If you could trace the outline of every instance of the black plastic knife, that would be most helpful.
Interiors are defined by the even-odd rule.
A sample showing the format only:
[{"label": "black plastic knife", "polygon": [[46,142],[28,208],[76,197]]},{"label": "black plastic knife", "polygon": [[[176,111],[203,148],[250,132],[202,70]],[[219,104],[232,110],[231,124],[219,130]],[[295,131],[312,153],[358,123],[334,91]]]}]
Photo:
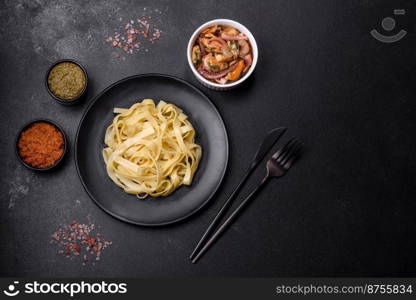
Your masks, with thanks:
[{"label": "black plastic knife", "polygon": [[192,260],[195,256],[200,250],[207,239],[219,222],[231,204],[233,200],[238,193],[241,188],[248,178],[265,156],[275,144],[284,133],[287,128],[283,127],[272,129],[269,133],[268,133],[259,147],[250,165],[244,176],[221,208],[211,223],[206,230],[195,248],[189,258]]}]

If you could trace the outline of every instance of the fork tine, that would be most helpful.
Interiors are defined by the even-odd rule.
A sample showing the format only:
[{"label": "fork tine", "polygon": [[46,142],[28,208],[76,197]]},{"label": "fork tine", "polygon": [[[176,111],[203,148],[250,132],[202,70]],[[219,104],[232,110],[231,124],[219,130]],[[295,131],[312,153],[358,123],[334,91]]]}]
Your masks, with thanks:
[{"label": "fork tine", "polygon": [[286,151],[283,152],[277,160],[282,166],[283,164],[283,163],[293,150],[293,149],[298,143],[298,139],[294,138],[291,142],[289,146],[287,147]]},{"label": "fork tine", "polygon": [[294,144],[292,148],[291,149],[287,151],[287,153],[283,159],[280,162],[282,166],[286,164],[288,160],[296,154],[301,147],[302,144],[298,139]]},{"label": "fork tine", "polygon": [[282,147],[274,154],[273,154],[272,158],[276,160],[283,154],[284,154],[288,147],[295,139],[296,138],[293,138],[291,139]]},{"label": "fork tine", "polygon": [[284,165],[283,167],[286,169],[288,169],[292,166],[295,161],[299,156],[302,150],[303,144],[304,143],[300,143],[298,148],[297,149],[293,154],[287,161]]}]

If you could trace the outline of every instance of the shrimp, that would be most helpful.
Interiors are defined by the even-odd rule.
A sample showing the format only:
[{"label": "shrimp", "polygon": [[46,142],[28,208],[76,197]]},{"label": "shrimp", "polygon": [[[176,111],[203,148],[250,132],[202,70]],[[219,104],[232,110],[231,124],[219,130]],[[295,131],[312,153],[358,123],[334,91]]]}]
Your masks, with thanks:
[{"label": "shrimp", "polygon": [[238,40],[239,48],[239,56],[243,58],[244,57],[250,52],[250,47],[249,43],[245,40]]},{"label": "shrimp", "polygon": [[204,69],[210,72],[218,72],[223,70],[227,68],[228,66],[228,64],[224,62],[220,62],[210,53],[203,58],[203,65]]},{"label": "shrimp", "polygon": [[215,57],[219,62],[227,62],[233,59],[233,54],[228,47],[229,46],[225,46],[221,47],[221,52],[220,54],[216,54]]},{"label": "shrimp", "polygon": [[222,44],[220,42],[213,40],[215,41],[210,41],[207,46],[207,51],[210,52],[217,52],[215,53],[221,52]]}]

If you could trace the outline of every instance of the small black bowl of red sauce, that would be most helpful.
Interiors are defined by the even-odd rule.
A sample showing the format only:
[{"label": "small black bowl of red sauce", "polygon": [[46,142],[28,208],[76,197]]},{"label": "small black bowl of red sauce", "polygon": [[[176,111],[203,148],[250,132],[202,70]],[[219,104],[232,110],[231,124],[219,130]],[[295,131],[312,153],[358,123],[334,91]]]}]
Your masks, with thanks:
[{"label": "small black bowl of red sauce", "polygon": [[84,99],[87,91],[88,81],[88,76],[84,67],[79,63],[70,59],[57,60],[53,65],[51,65],[46,74],[45,81],[46,88],[51,97],[61,104],[66,105],[72,105],[77,103]]},{"label": "small black bowl of red sauce", "polygon": [[29,169],[36,171],[49,171],[58,167],[62,162],[67,150],[67,141],[66,136],[62,128],[53,121],[46,119],[38,119],[30,122],[23,126],[18,133],[16,140],[16,154],[20,162]]}]

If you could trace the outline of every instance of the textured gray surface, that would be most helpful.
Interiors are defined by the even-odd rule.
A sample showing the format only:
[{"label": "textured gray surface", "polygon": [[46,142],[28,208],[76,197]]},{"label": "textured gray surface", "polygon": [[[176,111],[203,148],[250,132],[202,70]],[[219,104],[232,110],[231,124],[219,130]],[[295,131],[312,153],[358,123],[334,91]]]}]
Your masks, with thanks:
[{"label": "textured gray surface", "polygon": [[[415,275],[415,191],[416,143],[414,137],[416,126],[414,114],[415,42],[413,5],[406,1],[370,3],[366,1],[132,1],[1,1],[0,24],[0,50],[1,68],[0,89],[1,192],[0,213],[0,276],[137,276],[141,277],[196,276],[395,276]],[[259,45],[260,57],[255,76],[238,90],[221,93],[201,88],[214,102],[223,116],[229,133],[231,156],[225,181],[218,194],[206,208],[190,219],[174,226],[152,229],[125,224],[104,213],[88,198],[77,176],[71,148],[63,167],[52,174],[37,174],[23,168],[15,158],[13,145],[16,132],[22,124],[34,118],[47,117],[63,125],[72,146],[81,115],[88,101],[106,86],[129,75],[151,72],[167,73],[186,79],[199,86],[187,66],[185,52],[187,41],[194,29],[205,21],[221,17],[234,19],[243,23],[252,31]],[[239,179],[265,133],[276,126],[289,126],[288,136],[297,135],[303,139],[308,149],[303,159],[286,177],[269,185],[232,228],[198,265],[191,265],[187,258],[207,224]],[[56,245],[50,244],[50,236],[60,225],[75,220],[86,223],[88,215],[113,244],[104,251],[101,261],[83,267],[80,261],[71,261],[58,254]],[[81,105],[67,108],[53,102],[44,88],[44,73],[52,62],[62,58],[75,58],[88,69],[90,80],[88,99]],[[147,51],[127,56],[125,60],[114,59],[114,51],[104,39],[119,26],[119,18],[132,19],[142,16],[145,8],[153,14],[163,33],[161,39]],[[396,44],[384,45],[374,40],[368,32],[380,24],[381,18],[391,15],[394,8],[407,8],[407,15],[398,23],[409,31],[407,37]],[[260,167],[242,194],[246,194],[264,172]]]}]

